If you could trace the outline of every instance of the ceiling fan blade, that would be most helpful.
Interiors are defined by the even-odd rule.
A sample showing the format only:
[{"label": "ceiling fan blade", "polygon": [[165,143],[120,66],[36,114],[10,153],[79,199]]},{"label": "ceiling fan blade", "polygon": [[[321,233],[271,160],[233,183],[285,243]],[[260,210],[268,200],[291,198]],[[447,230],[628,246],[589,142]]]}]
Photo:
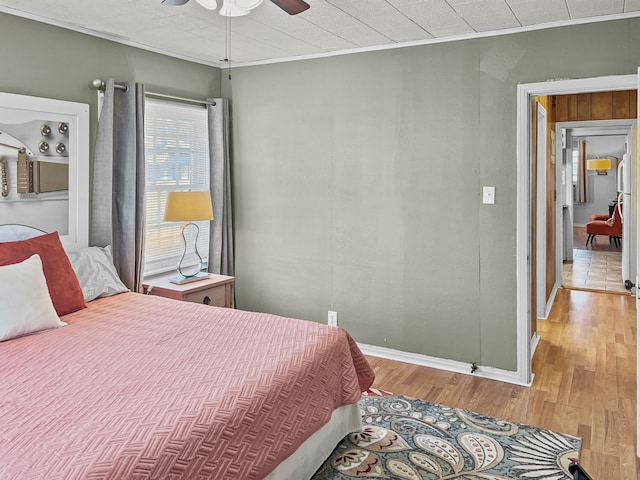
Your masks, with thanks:
[{"label": "ceiling fan blade", "polygon": [[171,6],[178,6],[186,4],[189,0],[162,0],[162,4],[168,5]]},{"label": "ceiling fan blade", "polygon": [[270,0],[275,4],[286,12],[291,15],[296,15],[306,10],[311,6],[303,0]]}]

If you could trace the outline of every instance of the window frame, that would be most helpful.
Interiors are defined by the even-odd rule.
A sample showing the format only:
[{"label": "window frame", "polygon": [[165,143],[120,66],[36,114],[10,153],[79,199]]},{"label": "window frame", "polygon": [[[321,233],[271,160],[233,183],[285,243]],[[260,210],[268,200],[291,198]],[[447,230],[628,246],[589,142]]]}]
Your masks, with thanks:
[{"label": "window frame", "polygon": [[[183,222],[163,222],[167,191],[210,190],[210,170],[208,118],[206,106],[202,106],[167,100],[145,97],[145,248],[143,262],[143,279],[174,272],[185,248],[181,232]],[[193,222],[199,226],[198,248],[205,270],[208,264],[210,232],[210,221]],[[187,237],[187,249],[192,251],[193,240]],[[198,263],[187,258],[183,266],[190,266]],[[188,234],[193,229],[186,229]]]}]

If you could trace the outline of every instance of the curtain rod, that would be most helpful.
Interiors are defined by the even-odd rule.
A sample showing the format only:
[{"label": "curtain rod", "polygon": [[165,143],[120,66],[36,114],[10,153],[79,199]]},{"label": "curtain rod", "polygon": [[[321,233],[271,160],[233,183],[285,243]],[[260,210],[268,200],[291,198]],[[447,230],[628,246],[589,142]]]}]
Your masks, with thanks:
[{"label": "curtain rod", "polygon": [[[164,99],[175,100],[182,102],[191,103],[202,105],[211,105],[215,106],[216,102],[212,100],[211,101],[205,100],[200,100],[177,96],[158,93],[150,92],[145,92],[146,97],[147,96]],[[105,82],[99,79],[96,79],[91,82],[91,87],[96,90],[100,91],[104,91],[106,84]],[[114,88],[117,89],[126,91],[129,88],[126,86],[118,83],[114,83]]]}]

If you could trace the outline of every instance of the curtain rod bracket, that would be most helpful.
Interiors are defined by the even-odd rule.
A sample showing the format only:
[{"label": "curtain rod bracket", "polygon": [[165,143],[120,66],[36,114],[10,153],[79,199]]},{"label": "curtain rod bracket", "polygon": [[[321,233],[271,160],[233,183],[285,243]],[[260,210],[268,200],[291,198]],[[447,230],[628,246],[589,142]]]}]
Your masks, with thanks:
[{"label": "curtain rod bracket", "polygon": [[90,84],[90,86],[92,89],[100,91],[100,90],[104,90],[105,86],[105,82],[99,79],[94,79]]},{"label": "curtain rod bracket", "polygon": [[[95,79],[90,83],[90,87],[95,90],[100,91],[104,91],[106,87],[106,82],[100,79]],[[126,91],[124,92],[128,91],[128,87],[126,85],[122,85],[115,83],[115,88],[120,89]]]}]

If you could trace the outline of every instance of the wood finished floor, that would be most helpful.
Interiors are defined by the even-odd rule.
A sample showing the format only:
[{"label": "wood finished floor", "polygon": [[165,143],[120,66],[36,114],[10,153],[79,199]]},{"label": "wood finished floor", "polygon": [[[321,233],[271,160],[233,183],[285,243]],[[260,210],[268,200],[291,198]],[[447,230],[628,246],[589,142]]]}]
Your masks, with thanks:
[{"label": "wood finished floor", "polygon": [[372,357],[367,357],[376,373],[374,387],[409,396],[583,437],[582,462],[594,480],[636,480],[640,469],[635,455],[636,411],[636,341],[635,297],[630,296],[560,289],[548,320],[539,322],[540,340],[533,359],[534,382],[531,388]]}]

